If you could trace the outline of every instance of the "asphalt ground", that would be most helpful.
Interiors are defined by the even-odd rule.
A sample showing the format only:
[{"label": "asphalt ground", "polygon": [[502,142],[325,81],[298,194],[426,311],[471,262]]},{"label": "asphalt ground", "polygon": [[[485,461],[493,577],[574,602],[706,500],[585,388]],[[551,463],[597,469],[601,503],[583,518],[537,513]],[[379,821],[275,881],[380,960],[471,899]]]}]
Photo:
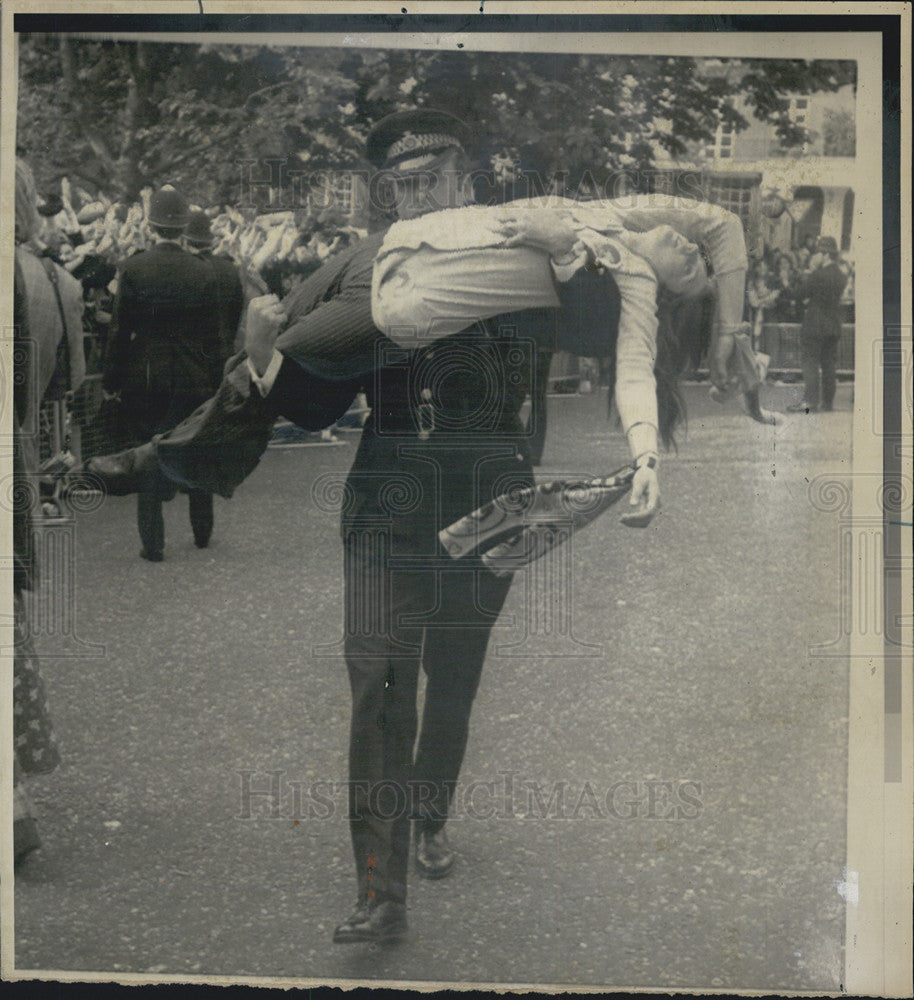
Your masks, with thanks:
[{"label": "asphalt ground", "polygon": [[[517,576],[487,657],[450,837],[460,856],[450,878],[436,883],[411,877],[408,940],[393,947],[334,946],[330,933],[351,911],[356,891],[343,796],[350,693],[341,657],[341,553],[337,515],[311,493],[320,476],[346,473],[356,444],[270,451],[231,501],[216,500],[216,529],[209,549],[194,549],[183,496],[166,507],[166,560],[158,565],[139,560],[134,498],[107,499],[54,530],[75,557],[47,575],[36,609],[46,608],[39,644],[64,761],[55,774],[30,781],[45,845],[20,868],[15,887],[15,953],[19,969],[331,980],[464,982],[837,991],[843,970],[846,753],[848,661],[841,656],[840,518],[810,501],[810,482],[823,475],[842,483],[851,471],[851,389],[841,384],[835,413],[787,416],[779,427],[764,427],[709,401],[704,386],[688,386],[689,433],[662,463],[663,510],[647,530],[626,529],[613,508],[575,537],[564,559]],[[550,398],[550,432],[540,476],[607,473],[627,460],[622,437],[606,420],[603,394]],[[798,396],[796,387],[769,387],[765,404],[780,409]]]}]

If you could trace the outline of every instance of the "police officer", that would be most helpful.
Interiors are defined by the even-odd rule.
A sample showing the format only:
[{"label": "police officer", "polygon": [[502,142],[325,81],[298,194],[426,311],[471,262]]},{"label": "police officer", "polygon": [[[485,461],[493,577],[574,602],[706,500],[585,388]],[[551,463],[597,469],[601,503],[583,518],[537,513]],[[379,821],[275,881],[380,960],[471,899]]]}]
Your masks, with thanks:
[{"label": "police officer", "polygon": [[837,350],[841,335],[841,297],[848,278],[838,265],[839,253],[837,243],[833,237],[820,236],[808,270],[804,272],[800,287],[800,295],[808,299],[801,326],[802,362],[804,381],[804,401],[788,408],[793,412],[815,413],[821,409],[827,412],[833,409],[836,386],[836,366]]},{"label": "police officer", "polygon": [[[498,320],[424,347],[420,330],[413,350],[380,340],[375,347],[375,369],[364,385],[371,411],[347,483],[348,502],[343,513],[346,612],[345,653],[353,699],[349,761],[351,830],[359,892],[356,910],[333,934],[337,943],[395,939],[406,930],[405,900],[411,819],[415,825],[415,862],[421,876],[438,879],[450,873],[455,858],[445,835],[446,819],[467,743],[470,715],[491,633],[508,591],[511,578],[494,576],[478,559],[456,565],[440,546],[438,531],[512,485],[533,484],[530,453],[518,412],[531,385],[536,353],[532,343],[518,337],[518,316],[511,316],[509,334],[500,337]],[[413,218],[438,209],[461,207],[472,199],[465,125],[445,113],[420,110],[393,115],[379,123],[368,138],[368,159],[391,176],[399,217]],[[323,284],[333,289],[339,331],[355,330],[354,297],[367,295],[376,242],[371,240],[334,277],[329,275]],[[248,356],[263,391],[272,394],[297,365],[274,351],[268,334],[259,345],[257,309],[249,319]],[[420,668],[427,678],[421,729],[417,725],[416,695]],[[294,320],[276,345],[292,334],[298,304],[294,297],[283,304]]]},{"label": "police officer", "polygon": [[226,358],[233,353],[244,304],[244,293],[239,268],[229,256],[213,254],[212,248],[213,240],[209,218],[204,211],[198,209],[191,211],[183,242],[187,249],[210,266],[214,274],[219,304],[220,324]]},{"label": "police officer", "polygon": [[[108,394],[120,394],[125,420],[131,438],[139,443],[179,422],[210,396],[219,383],[225,355],[220,335],[220,317],[215,276],[209,264],[181,248],[181,239],[190,218],[187,202],[173,187],[166,186],[152,194],[148,222],[154,241],[153,248],[130,257],[120,268],[111,334],[104,366],[103,387]],[[164,534],[162,502],[173,498],[177,487],[154,470],[144,477],[137,505],[137,523],[142,544],[141,557],[154,563],[163,560]],[[196,546],[207,547],[213,527],[213,495],[203,490],[189,490],[190,519]]]},{"label": "police officer", "polygon": [[[398,347],[373,326],[370,297],[373,265],[383,233],[330,260],[281,303],[274,296],[254,300],[248,310],[244,355],[233,363],[211,403],[150,445],[89,463],[112,491],[129,492],[151,465],[229,495],[258,462],[277,413],[308,429],[327,426],[340,416],[361,388],[372,408],[348,479],[343,517],[345,596],[345,654],[352,696],[349,759],[351,831],[358,887],[357,908],[333,933],[337,943],[388,940],[406,931],[406,882],[413,820],[416,867],[424,877],[441,878],[451,872],[455,857],[443,830],[468,739],[469,721],[490,634],[510,587],[510,578],[495,576],[477,560],[452,561],[439,544],[438,531],[512,486],[534,483],[527,439],[519,417],[537,360],[532,327],[555,331],[553,312],[515,314],[427,344],[418,330],[415,348]],[[368,139],[368,158],[389,175],[401,219],[463,205],[472,199],[466,125],[444,112],[420,110],[395,114],[377,124]],[[419,669],[428,680],[420,732],[416,715]],[[603,296],[600,328],[613,325]]]}]

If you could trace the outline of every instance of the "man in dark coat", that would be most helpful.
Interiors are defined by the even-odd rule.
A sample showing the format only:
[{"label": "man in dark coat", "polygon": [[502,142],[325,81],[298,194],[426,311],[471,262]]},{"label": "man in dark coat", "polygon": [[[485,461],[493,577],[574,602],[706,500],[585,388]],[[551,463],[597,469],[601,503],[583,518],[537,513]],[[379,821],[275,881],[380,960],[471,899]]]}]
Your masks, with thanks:
[{"label": "man in dark coat", "polygon": [[184,243],[188,250],[211,267],[215,278],[219,304],[220,324],[226,358],[236,351],[236,339],[245,302],[245,298],[239,268],[230,257],[214,254],[212,250],[213,237],[208,216],[201,209],[190,212],[190,217],[184,238]]},{"label": "man in dark coat", "polygon": [[[841,334],[841,298],[848,278],[838,265],[839,254],[836,240],[831,237],[820,237],[816,246],[816,253],[810,261],[810,269],[803,278],[800,294],[808,299],[801,327],[802,361],[804,380],[804,401],[790,408],[794,412],[817,412],[820,408],[825,411],[832,411],[836,389],[836,362],[838,345]],[[821,397],[820,392],[820,368],[821,372]]]},{"label": "man in dark coat", "polygon": [[[104,367],[103,386],[107,394],[120,394],[130,436],[137,444],[177,424],[208,398],[219,384],[226,353],[222,340],[216,281],[210,265],[181,248],[180,240],[190,218],[187,203],[175,189],[167,186],[154,193],[150,206],[149,225],[156,241],[153,247],[126,260],[120,272],[111,334]],[[175,496],[175,485],[156,472],[149,473],[138,496],[137,521],[142,544],[141,558],[157,562],[163,559],[164,533],[162,502]],[[210,492],[197,489],[189,491],[190,518],[196,546],[207,547],[213,527],[213,498]]]}]

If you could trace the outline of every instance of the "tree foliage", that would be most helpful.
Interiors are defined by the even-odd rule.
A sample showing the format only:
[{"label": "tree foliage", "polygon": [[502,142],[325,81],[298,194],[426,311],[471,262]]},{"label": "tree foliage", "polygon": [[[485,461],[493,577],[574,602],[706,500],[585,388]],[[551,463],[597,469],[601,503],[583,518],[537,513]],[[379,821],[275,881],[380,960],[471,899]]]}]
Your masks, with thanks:
[{"label": "tree foliage", "polygon": [[774,125],[784,145],[801,144],[808,136],[788,117],[789,95],[832,90],[855,82],[854,62],[761,59],[717,61],[715,71],[689,57],[502,53],[413,50],[365,50],[81,40],[61,35],[21,36],[18,147],[32,162],[44,191],[60,176],[70,176],[89,190],[133,201],[144,185],[174,182],[202,203],[230,202],[237,197],[243,163],[293,163],[298,169],[321,170],[361,165],[364,139],[371,124],[387,113],[419,104],[444,108],[466,119],[477,131],[479,162],[546,178],[558,175],[568,187],[601,182],[618,171],[649,170],[658,147],[674,157],[685,157],[695,144],[712,140],[719,122],[728,122],[738,131],[749,123],[733,105],[733,94],[741,94],[753,115]]}]

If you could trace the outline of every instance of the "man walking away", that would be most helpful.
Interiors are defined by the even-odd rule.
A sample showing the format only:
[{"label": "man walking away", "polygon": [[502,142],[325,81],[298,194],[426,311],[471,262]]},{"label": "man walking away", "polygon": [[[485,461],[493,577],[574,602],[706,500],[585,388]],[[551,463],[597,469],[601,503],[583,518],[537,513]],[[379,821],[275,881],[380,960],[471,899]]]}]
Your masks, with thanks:
[{"label": "man walking away", "polygon": [[[107,394],[120,394],[129,435],[138,444],[180,422],[208,398],[219,384],[225,354],[222,339],[216,280],[209,264],[183,249],[180,241],[189,221],[188,203],[172,186],[165,186],[152,195],[148,223],[155,241],[153,247],[128,259],[121,268],[114,310],[114,326],[104,367],[103,388]],[[138,493],[137,520],[142,546],[140,557],[153,562],[162,561],[164,550],[163,502],[174,498],[176,486],[155,470],[146,475],[142,491]],[[189,490],[190,517],[195,543],[201,549],[208,545],[213,527],[213,494],[199,490]]]}]

